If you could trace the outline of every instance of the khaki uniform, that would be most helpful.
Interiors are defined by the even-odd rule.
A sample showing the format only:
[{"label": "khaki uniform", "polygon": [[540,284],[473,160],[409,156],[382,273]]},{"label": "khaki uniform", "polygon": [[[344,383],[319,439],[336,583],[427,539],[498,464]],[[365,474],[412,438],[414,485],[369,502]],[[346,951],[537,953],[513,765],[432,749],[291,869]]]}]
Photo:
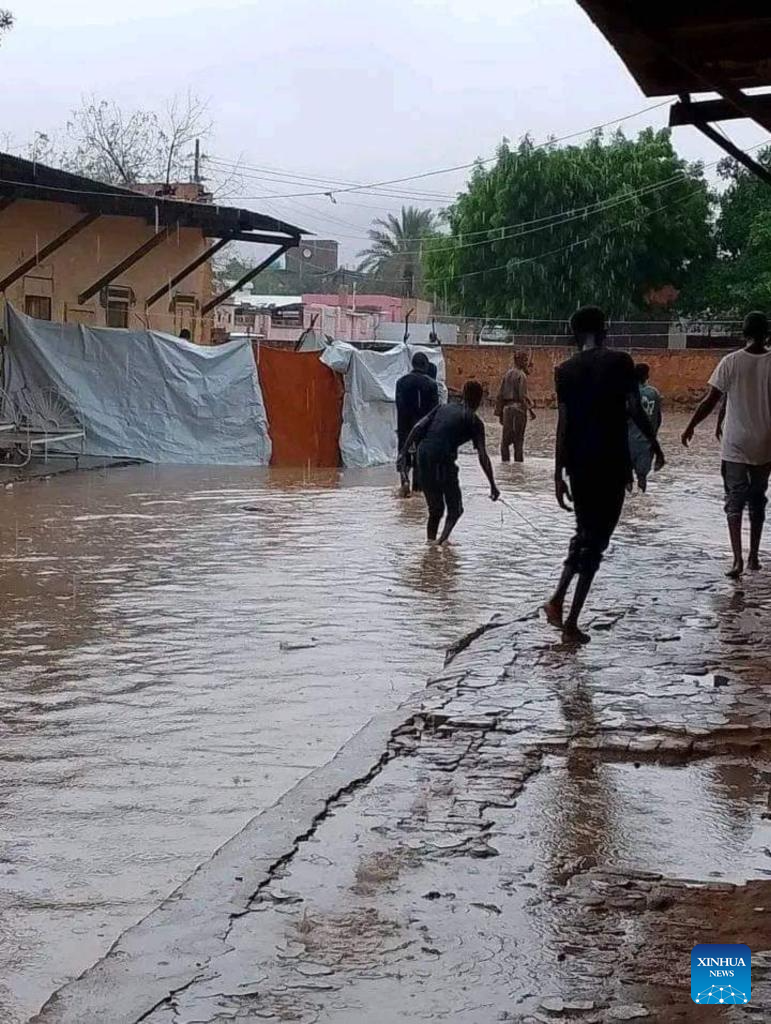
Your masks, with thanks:
[{"label": "khaki uniform", "polygon": [[514,446],[514,461],[524,462],[524,443],[529,405],[527,387],[527,375],[521,369],[513,367],[503,377],[496,402],[495,409],[502,426],[501,457],[503,462],[510,462],[510,448]]}]

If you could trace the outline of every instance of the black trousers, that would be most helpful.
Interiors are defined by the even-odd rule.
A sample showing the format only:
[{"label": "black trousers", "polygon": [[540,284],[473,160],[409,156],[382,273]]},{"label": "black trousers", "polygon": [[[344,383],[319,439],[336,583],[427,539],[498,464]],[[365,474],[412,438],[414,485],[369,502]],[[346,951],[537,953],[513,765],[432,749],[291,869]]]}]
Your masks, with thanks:
[{"label": "black trousers", "polygon": [[424,494],[429,512],[429,526],[436,526],[446,512],[448,518],[458,519],[463,513],[462,493],[459,482],[458,468],[454,459],[442,456],[421,444],[417,452],[417,473],[420,487]]},{"label": "black trousers", "polygon": [[627,475],[622,472],[606,475],[596,472],[574,473],[569,476],[576,522],[576,532],[571,540],[565,565],[577,573],[593,573],[597,571],[619,520],[626,492]]}]

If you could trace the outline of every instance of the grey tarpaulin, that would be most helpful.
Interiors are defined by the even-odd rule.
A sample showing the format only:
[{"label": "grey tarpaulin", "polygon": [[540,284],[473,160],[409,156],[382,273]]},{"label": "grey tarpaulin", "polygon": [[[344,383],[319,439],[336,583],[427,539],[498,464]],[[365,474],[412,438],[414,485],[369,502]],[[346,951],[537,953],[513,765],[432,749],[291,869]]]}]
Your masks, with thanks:
[{"label": "grey tarpaulin", "polygon": [[396,461],[397,450],[395,390],[397,380],[410,370],[412,357],[416,351],[423,351],[437,366],[439,384],[443,386],[445,375],[445,362],[441,349],[401,344],[385,352],[370,350],[359,350],[346,342],[334,341],[321,355],[321,361],[344,377],[345,389],[340,445],[343,462],[346,467],[362,468]]},{"label": "grey tarpaulin", "polygon": [[4,361],[5,387],[11,398],[23,400],[25,388],[32,392],[54,389],[75,413],[85,430],[85,454],[97,456],[133,458],[158,463],[268,465],[272,453],[265,412],[250,340],[242,340],[214,347],[199,346],[166,334],[149,331],[101,328],[41,321],[25,316],[6,304],[6,324],[8,340]]}]

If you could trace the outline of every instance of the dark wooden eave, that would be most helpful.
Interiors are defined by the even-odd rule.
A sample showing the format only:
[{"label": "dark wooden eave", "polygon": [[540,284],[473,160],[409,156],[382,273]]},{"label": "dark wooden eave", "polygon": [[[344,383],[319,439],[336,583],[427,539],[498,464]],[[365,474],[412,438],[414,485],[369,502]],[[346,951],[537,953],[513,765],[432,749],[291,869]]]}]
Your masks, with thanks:
[{"label": "dark wooden eave", "polygon": [[298,240],[305,233],[302,228],[271,216],[240,208],[145,195],[124,187],[108,185],[91,179],[0,152],[0,200],[30,199],[74,204],[85,212],[139,218],[160,228],[174,226],[199,228],[208,237],[214,238],[254,232],[274,235],[276,243],[282,243],[289,237]]},{"label": "dark wooden eave", "polygon": [[771,3],[767,0],[577,0],[580,5],[608,40],[647,96],[651,97],[712,91],[720,83],[740,90],[771,86]]}]

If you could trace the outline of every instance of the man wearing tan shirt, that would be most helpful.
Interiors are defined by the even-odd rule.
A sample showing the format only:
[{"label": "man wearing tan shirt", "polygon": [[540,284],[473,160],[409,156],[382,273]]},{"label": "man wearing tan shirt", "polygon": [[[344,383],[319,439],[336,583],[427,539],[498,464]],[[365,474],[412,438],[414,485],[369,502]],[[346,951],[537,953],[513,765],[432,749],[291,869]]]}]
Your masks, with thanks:
[{"label": "man wearing tan shirt", "polygon": [[534,420],[535,414],[532,403],[528,396],[527,380],[528,358],[526,352],[515,352],[513,361],[513,365],[503,377],[495,405],[495,411],[502,425],[501,458],[504,463],[510,462],[510,448],[514,446],[514,462],[524,462],[524,440],[528,416]]}]

